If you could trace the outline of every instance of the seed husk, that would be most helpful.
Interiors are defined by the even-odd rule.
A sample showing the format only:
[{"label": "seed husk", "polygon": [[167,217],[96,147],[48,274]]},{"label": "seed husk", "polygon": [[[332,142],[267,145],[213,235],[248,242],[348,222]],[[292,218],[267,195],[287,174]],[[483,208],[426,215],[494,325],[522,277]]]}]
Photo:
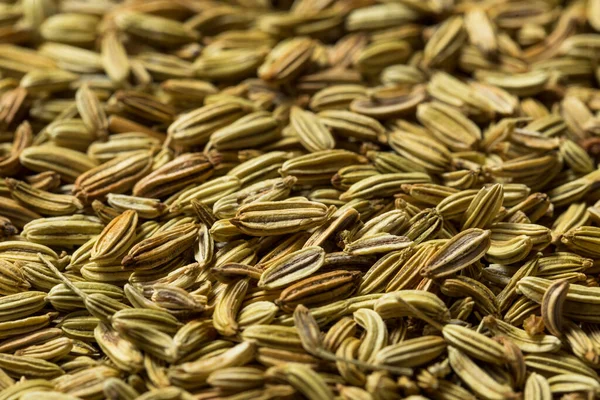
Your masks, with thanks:
[{"label": "seed husk", "polygon": [[600,395],[599,356],[600,176],[595,167],[600,155],[600,70],[597,66],[600,1],[485,2],[417,1],[384,2],[331,0],[201,2],[24,0],[0,3],[0,344],[0,399],[289,399],[510,399],[591,398]]}]

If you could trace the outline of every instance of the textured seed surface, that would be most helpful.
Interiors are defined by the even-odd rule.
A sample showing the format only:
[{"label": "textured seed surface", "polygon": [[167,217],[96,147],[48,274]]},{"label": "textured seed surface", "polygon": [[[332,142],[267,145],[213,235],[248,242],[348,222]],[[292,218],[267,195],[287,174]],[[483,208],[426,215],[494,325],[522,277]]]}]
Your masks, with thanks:
[{"label": "textured seed surface", "polygon": [[572,400],[600,398],[600,67],[600,0],[463,1],[233,0],[199,1],[134,0],[0,0],[0,400],[157,399],[463,400]]}]

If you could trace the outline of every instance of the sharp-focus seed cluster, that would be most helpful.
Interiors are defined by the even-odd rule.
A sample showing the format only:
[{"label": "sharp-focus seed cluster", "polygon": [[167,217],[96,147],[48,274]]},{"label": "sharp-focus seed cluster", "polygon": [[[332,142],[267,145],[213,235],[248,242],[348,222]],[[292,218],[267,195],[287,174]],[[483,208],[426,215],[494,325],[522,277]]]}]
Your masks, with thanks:
[{"label": "sharp-focus seed cluster", "polygon": [[1,0],[0,9],[0,400],[269,400],[306,398],[312,400],[588,400],[600,397],[600,145],[600,0]]}]

